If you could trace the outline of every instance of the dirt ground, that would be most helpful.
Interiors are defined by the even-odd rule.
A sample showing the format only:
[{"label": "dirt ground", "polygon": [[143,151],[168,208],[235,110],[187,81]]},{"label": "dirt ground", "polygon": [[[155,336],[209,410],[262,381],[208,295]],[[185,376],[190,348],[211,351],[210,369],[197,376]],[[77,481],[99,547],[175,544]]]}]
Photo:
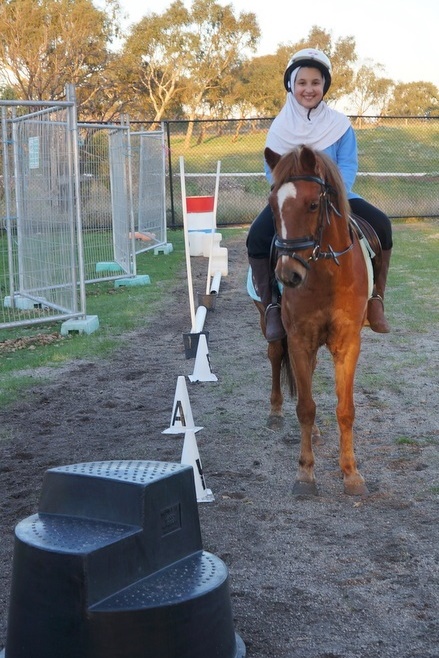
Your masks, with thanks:
[{"label": "dirt ground", "polygon": [[[266,428],[270,379],[265,342],[259,331],[257,311],[245,292],[246,258],[242,232],[222,243],[229,248],[229,274],[222,278],[215,310],[208,312],[204,328],[208,331],[210,367],[218,382],[186,382],[194,423],[204,427],[196,435],[207,487],[213,491],[215,502],[198,504],[204,549],[223,559],[229,569],[235,629],[244,641],[248,658],[427,658],[439,657],[439,595],[438,452],[439,432],[437,327],[420,335],[398,326],[386,337],[364,330],[356,391],[356,450],[359,466],[369,486],[370,497],[361,499],[344,496],[337,462],[338,442],[332,369],[327,354],[322,352],[316,375],[316,403],[324,444],[315,448],[319,496],[295,498],[292,493],[298,448],[298,430],[293,401],[287,398],[285,429],[275,432]],[[36,380],[35,388],[14,406],[0,411],[1,458],[0,463],[1,528],[0,565],[0,648],[5,644],[14,528],[19,521],[36,512],[44,473],[50,467],[90,461],[139,459],[180,462],[184,435],[161,434],[169,426],[178,376],[193,374],[195,360],[186,358],[182,335],[191,328],[186,279],[182,277],[165,298],[161,313],[145,327],[126,336],[123,347],[107,360],[86,360],[45,372],[47,384]],[[193,275],[196,290],[204,292],[207,260],[195,258]]]}]

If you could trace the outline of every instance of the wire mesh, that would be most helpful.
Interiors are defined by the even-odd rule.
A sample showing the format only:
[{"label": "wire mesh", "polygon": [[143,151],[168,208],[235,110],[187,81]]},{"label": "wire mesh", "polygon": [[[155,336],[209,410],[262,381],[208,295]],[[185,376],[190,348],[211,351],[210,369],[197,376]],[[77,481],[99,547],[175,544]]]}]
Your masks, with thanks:
[{"label": "wire mesh", "polygon": [[0,289],[2,304],[0,315],[0,328],[44,322],[85,314],[85,293],[78,294],[78,287],[83,288],[82,284],[136,275],[136,254],[166,242],[165,153],[163,131],[139,131],[130,135],[129,124],[74,124],[74,148],[69,140],[73,136],[67,113],[73,104],[59,103],[56,108],[40,101],[39,106],[49,105],[41,110],[32,112],[20,106],[21,116],[16,116],[16,103],[2,103],[2,175],[0,193],[1,220],[0,227]]},{"label": "wire mesh", "polygon": [[131,132],[128,124],[117,125],[79,124],[80,145],[79,152],[81,175],[81,209],[83,233],[85,277],[87,283],[127,276],[134,276],[136,272],[136,254],[166,242],[165,187],[165,169],[163,139],[163,132]]},{"label": "wire mesh", "polygon": [[81,306],[77,283],[76,215],[74,211],[75,181],[76,172],[71,145],[72,133],[70,112],[74,109],[71,103],[61,107],[45,107],[37,111],[23,111],[18,117],[14,106],[7,111],[2,106],[3,168],[3,189],[4,213],[0,230],[0,249],[1,255],[0,284],[1,300],[0,327],[44,322],[83,315],[85,311]]},{"label": "wire mesh", "polygon": [[146,131],[144,132],[132,132],[130,136],[131,146],[131,159],[133,211],[136,236],[136,253],[140,253],[165,243],[167,239],[165,191],[166,187],[165,170],[165,154],[164,135],[163,131]]},{"label": "wire mesh", "polygon": [[[180,227],[183,223],[178,158],[183,155],[188,176],[188,195],[202,195],[211,185],[216,161],[221,160],[221,172],[217,220],[218,226],[249,224],[267,203],[269,186],[264,174],[263,155],[266,137],[272,118],[165,122],[169,152],[167,208],[171,226]],[[439,217],[439,197],[437,193],[439,178],[439,117],[350,117],[356,133],[358,145],[359,169],[354,191],[379,207],[392,218],[417,217]]]}]

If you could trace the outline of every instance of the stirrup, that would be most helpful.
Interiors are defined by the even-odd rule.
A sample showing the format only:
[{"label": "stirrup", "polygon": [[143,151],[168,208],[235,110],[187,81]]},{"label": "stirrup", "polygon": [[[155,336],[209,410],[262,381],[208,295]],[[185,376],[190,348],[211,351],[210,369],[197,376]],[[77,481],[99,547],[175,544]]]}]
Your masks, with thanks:
[{"label": "stirrup", "polygon": [[[286,337],[286,332],[284,327],[282,323],[281,314],[280,316],[281,307],[280,303],[271,303],[266,307],[264,316],[265,320],[265,337],[268,343],[275,342],[282,339]],[[271,314],[271,323],[268,322],[269,312],[274,309],[277,309],[277,314]],[[269,326],[270,325],[271,332],[268,332]]]},{"label": "stirrup", "polygon": [[390,327],[384,313],[384,301],[382,296],[375,292],[368,300],[368,306],[371,301],[379,301],[381,305],[381,310],[382,318],[373,318],[373,322],[369,317],[369,309],[367,315],[367,322],[366,326],[369,326],[374,332],[379,333],[390,333]]},{"label": "stirrup", "polygon": [[281,310],[281,304],[278,302],[274,302],[276,303],[270,303],[265,309],[265,318],[266,318],[269,311],[274,308],[279,308],[277,309]]}]

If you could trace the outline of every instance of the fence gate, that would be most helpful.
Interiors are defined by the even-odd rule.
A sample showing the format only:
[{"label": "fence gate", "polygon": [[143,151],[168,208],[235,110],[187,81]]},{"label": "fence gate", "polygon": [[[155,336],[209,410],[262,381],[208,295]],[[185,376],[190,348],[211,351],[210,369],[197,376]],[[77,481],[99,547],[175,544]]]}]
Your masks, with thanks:
[{"label": "fence gate", "polygon": [[105,280],[136,278],[136,255],[153,248],[172,247],[166,243],[165,161],[164,131],[130,132],[129,124],[91,124],[77,123],[73,86],[69,86],[67,92],[70,96],[66,102],[0,101],[2,112],[3,175],[0,184],[0,329],[66,319],[86,321],[85,284]]},{"label": "fence gate", "polygon": [[101,124],[79,123],[78,127],[79,133],[79,159],[81,175],[81,221],[83,232],[84,269],[86,283],[135,277],[137,268],[136,255],[147,250],[166,244],[165,161],[165,152],[163,131],[130,132],[129,123],[113,124]]},{"label": "fence gate", "polygon": [[166,187],[166,173],[165,154],[164,131],[158,131],[132,132],[130,136],[131,146],[131,166],[133,186],[133,207],[136,236],[136,254],[165,244],[167,240],[165,191]]},{"label": "fence gate", "polygon": [[85,317],[85,297],[80,244],[81,221],[79,204],[75,203],[79,188],[79,175],[76,128],[76,108],[73,89],[68,87],[66,102],[2,101],[3,187],[1,199],[0,242],[0,328],[41,323],[63,319]]},{"label": "fence gate", "polygon": [[112,226],[114,253],[114,259],[121,271],[128,275],[136,275],[136,265],[132,239],[130,237],[134,229],[132,209],[131,205],[132,201],[129,153],[129,130],[128,126],[124,129],[111,132],[109,144],[110,182],[112,202]]}]

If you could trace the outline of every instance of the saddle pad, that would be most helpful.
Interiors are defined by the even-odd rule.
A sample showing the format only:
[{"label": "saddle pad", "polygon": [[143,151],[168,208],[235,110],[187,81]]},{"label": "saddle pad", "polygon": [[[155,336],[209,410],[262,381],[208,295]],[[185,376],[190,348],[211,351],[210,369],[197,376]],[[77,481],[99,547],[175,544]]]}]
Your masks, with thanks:
[{"label": "saddle pad", "polygon": [[247,292],[252,300],[260,302],[261,300],[259,296],[257,294],[254,287],[251,267],[250,265],[248,269],[247,280]]},{"label": "saddle pad", "polygon": [[369,245],[366,242],[366,240],[363,236],[359,241],[365,261],[368,277],[368,298],[372,298],[374,280],[374,276],[372,262]]},{"label": "saddle pad", "polygon": [[[256,301],[260,302],[261,300],[254,287],[251,267],[250,265],[248,269],[247,280],[247,292],[250,297],[255,301]],[[278,285],[280,292],[281,294],[282,292],[283,286],[278,281]]]},{"label": "saddle pad", "polygon": [[[374,279],[372,263],[369,250],[365,238],[361,238],[359,241],[365,261],[368,277],[368,298],[372,297]],[[251,299],[260,302],[261,300],[259,296],[256,292],[254,287],[251,267],[249,265],[247,276],[247,292]],[[280,284],[278,284],[281,292],[282,292],[282,288]]]}]

